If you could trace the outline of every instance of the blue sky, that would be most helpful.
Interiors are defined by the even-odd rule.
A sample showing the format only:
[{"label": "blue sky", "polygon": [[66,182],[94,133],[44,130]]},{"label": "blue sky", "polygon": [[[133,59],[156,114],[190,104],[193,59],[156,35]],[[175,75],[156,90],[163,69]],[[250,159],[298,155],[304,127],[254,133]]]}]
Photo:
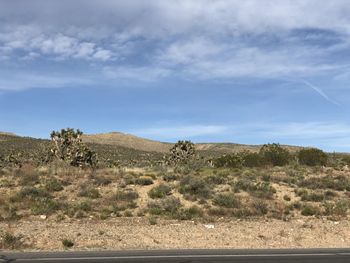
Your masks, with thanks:
[{"label": "blue sky", "polygon": [[0,130],[35,137],[48,137],[51,130],[67,127],[79,128],[86,133],[118,131],[164,141],[188,139],[198,142],[230,142],[256,144],[271,142],[319,147],[328,151],[350,151],[350,20],[350,6],[347,0],[320,1],[316,0],[249,0],[245,1],[143,0],[116,1],[110,0],[72,0],[68,1],[34,0],[29,1],[3,0],[0,4]]}]

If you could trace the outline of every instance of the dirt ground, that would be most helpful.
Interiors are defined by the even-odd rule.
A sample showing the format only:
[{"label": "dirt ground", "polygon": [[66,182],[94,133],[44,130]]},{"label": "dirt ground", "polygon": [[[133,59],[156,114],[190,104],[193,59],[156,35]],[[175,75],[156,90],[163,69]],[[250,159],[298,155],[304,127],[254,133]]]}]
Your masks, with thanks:
[{"label": "dirt ground", "polygon": [[22,235],[28,248],[24,250],[64,250],[62,240],[66,238],[74,242],[73,250],[105,250],[128,249],[152,249],[205,248],[293,248],[350,247],[350,224],[349,220],[335,221],[314,218],[302,219],[297,219],[287,222],[272,219],[264,220],[238,220],[218,222],[211,224],[189,221],[160,221],[155,225],[151,225],[146,218],[118,218],[96,221],[87,219],[81,220],[69,220],[58,222],[47,219],[33,218],[29,220],[22,220],[12,224],[0,222],[0,231],[8,231],[16,235]]}]

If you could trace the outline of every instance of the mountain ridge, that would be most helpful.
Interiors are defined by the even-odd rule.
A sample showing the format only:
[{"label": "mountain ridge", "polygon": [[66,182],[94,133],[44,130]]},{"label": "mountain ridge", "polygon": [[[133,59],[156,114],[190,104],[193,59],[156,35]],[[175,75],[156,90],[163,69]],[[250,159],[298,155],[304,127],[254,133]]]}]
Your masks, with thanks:
[{"label": "mountain ridge", "polygon": [[[140,137],[130,134],[119,132],[106,132],[108,133],[87,134],[83,134],[82,138],[85,143],[89,143],[97,145],[117,146],[145,152],[167,153],[174,143],[158,141]],[[224,154],[240,152],[245,150],[255,152],[259,151],[262,145],[255,145],[232,143],[228,142],[218,143],[209,143],[195,143],[197,150],[205,152],[210,152],[218,154]],[[31,138],[29,137],[20,136],[10,132],[0,132],[1,137],[0,140],[6,140],[6,136],[21,138]],[[293,152],[305,147],[300,146],[286,145],[281,145],[285,148]],[[38,139],[37,137],[32,139]]]}]

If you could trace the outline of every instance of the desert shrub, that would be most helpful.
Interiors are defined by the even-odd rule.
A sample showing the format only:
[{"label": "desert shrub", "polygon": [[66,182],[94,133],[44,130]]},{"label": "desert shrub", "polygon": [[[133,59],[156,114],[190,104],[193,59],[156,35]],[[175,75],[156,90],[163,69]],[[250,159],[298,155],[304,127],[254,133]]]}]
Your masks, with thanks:
[{"label": "desert shrub", "polygon": [[133,215],[132,211],[128,210],[127,210],[125,211],[124,212],[124,217],[133,217]]},{"label": "desert shrub", "polygon": [[66,248],[70,248],[74,246],[74,242],[72,240],[68,239],[63,239],[62,242],[63,247]]},{"label": "desert shrub", "polygon": [[93,199],[99,198],[100,196],[99,190],[98,189],[86,184],[82,184],[81,186],[80,184],[80,191],[78,192],[78,196],[83,197],[87,197]]},{"label": "desert shrub", "polygon": [[337,216],[343,216],[343,217],[347,215],[347,210],[348,212],[349,205],[348,201],[344,200],[340,200],[336,202],[326,202],[324,205],[325,209],[325,213],[326,215]]},{"label": "desert shrub", "polygon": [[[9,232],[4,232],[6,233],[2,233],[0,237],[0,249],[9,249],[13,250],[16,249],[20,249],[24,247],[23,236],[19,235],[17,236]],[[1,261],[1,256],[0,259]]]},{"label": "desert shrub", "polygon": [[117,201],[133,201],[139,198],[139,194],[137,192],[130,190],[128,191],[117,191],[113,199]]},{"label": "desert shrub", "polygon": [[177,175],[173,173],[167,173],[163,175],[162,179],[167,182],[175,181],[179,179],[178,175]]},{"label": "desert shrub", "polygon": [[291,199],[289,195],[284,195],[283,198],[285,201],[291,201]]},{"label": "desert shrub", "polygon": [[230,154],[228,155],[224,155],[220,157],[213,160],[213,163],[215,167],[219,167],[219,168],[223,167],[228,168],[239,168],[243,166],[243,159],[240,155],[236,154]]},{"label": "desert shrub", "polygon": [[213,200],[213,204],[219,206],[227,208],[239,208],[241,205],[241,203],[239,199],[232,193],[221,193],[216,195],[215,195]]},{"label": "desert shrub", "polygon": [[248,167],[258,167],[262,165],[262,160],[261,155],[260,155],[257,153],[246,151],[244,151],[240,153],[239,154],[243,160],[243,166]]},{"label": "desert shrub", "polygon": [[275,143],[271,144],[266,144],[262,146],[259,152],[259,154],[261,157],[262,162],[267,165],[278,166],[283,166],[287,164],[288,164],[290,157],[289,151],[283,148],[278,144]]},{"label": "desert shrub", "polygon": [[345,190],[350,191],[350,178],[346,176],[341,175],[339,176],[334,176],[328,175],[320,178],[316,177],[307,178],[298,182],[298,186],[307,188],[312,189],[331,189],[339,191],[343,191]]},{"label": "desert shrub", "polygon": [[34,215],[42,215],[40,214],[48,215],[52,214],[61,208],[60,203],[54,200],[47,198],[41,198],[36,200],[35,200],[31,207],[31,210]]},{"label": "desert shrub", "polygon": [[83,143],[81,138],[83,134],[80,130],[76,130],[69,128],[58,131],[52,131],[51,135],[50,135],[52,143],[51,152],[55,157],[68,163],[73,166],[83,167],[86,166],[93,166],[93,167],[97,165],[97,158],[96,153],[91,150]]},{"label": "desert shrub", "polygon": [[301,201],[307,201],[316,202],[320,202],[324,200],[325,199],[325,195],[322,193],[313,192],[309,193],[307,192],[301,195]]},{"label": "desert shrub", "polygon": [[156,201],[152,201],[148,203],[148,210],[150,214],[157,215],[165,214],[166,215],[175,215],[178,211],[178,210],[182,205],[179,199],[175,197],[171,196]]},{"label": "desert shrub", "polygon": [[149,219],[149,224],[152,225],[156,225],[157,223],[157,218],[153,216],[149,217],[148,221]]},{"label": "desert shrub", "polygon": [[92,210],[92,206],[91,202],[88,201],[84,201],[76,205],[76,208],[79,210],[86,212],[88,212]]},{"label": "desert shrub", "polygon": [[195,145],[190,141],[178,141],[170,150],[168,156],[165,156],[165,162],[170,165],[176,165],[174,166],[186,164],[193,160],[195,156]]},{"label": "desert shrub", "polygon": [[23,199],[27,199],[44,198],[49,198],[50,196],[50,195],[45,189],[33,187],[23,187],[14,197],[14,201],[19,201]]},{"label": "desert shrub", "polygon": [[326,199],[328,200],[338,196],[339,195],[335,192],[331,190],[328,190],[324,192],[325,199]]},{"label": "desert shrub", "polygon": [[337,216],[346,216],[349,208],[349,201],[345,200],[339,200],[335,202],[326,202],[324,203],[325,213],[326,215]]},{"label": "desert shrub", "polygon": [[320,209],[319,208],[319,207],[313,205],[307,204],[303,204],[301,208],[301,213],[303,216],[307,216],[320,215],[321,213]]},{"label": "desert shrub", "polygon": [[322,165],[326,165],[328,157],[326,153],[325,154],[322,150],[315,148],[307,148],[300,150],[297,155],[298,157],[299,163],[304,165],[313,166]]},{"label": "desert shrub", "polygon": [[44,187],[47,191],[52,192],[60,191],[64,189],[62,185],[62,182],[59,180],[55,178],[51,178],[45,182],[45,186]]},{"label": "desert shrub", "polygon": [[248,191],[248,190],[253,188],[254,187],[254,183],[250,180],[246,178],[242,178],[244,179],[240,179],[232,183],[233,190],[234,192],[238,192],[242,190],[244,191]]},{"label": "desert shrub", "polygon": [[197,176],[186,176],[180,180],[179,188],[179,192],[183,194],[189,194],[196,198],[202,198],[206,199],[210,197],[212,192],[210,186],[210,185],[201,178]]},{"label": "desert shrub", "polygon": [[228,180],[228,176],[226,174],[222,173],[217,173],[219,174],[215,174],[209,175],[205,177],[205,181],[209,183],[209,184],[218,185],[222,184],[226,184]]},{"label": "desert shrub", "polygon": [[152,178],[148,176],[139,176],[141,177],[137,178],[136,177],[135,184],[142,185],[150,185],[154,183]]},{"label": "desert shrub", "polygon": [[268,207],[267,203],[262,200],[261,200],[258,199],[254,201],[252,205],[254,210],[255,211],[257,215],[264,215],[268,213]]},{"label": "desert shrub", "polygon": [[198,218],[203,216],[203,212],[201,208],[197,206],[192,206],[188,208],[183,208],[179,209],[177,213],[176,213],[174,217],[177,219],[184,220],[191,220],[195,218]]},{"label": "desert shrub", "polygon": [[229,216],[233,214],[233,211],[231,209],[227,209],[223,207],[210,207],[207,211],[208,215],[211,216],[220,217]]},{"label": "desert shrub", "polygon": [[20,177],[19,178],[19,184],[23,186],[32,186],[39,183],[40,181],[40,177],[38,172],[33,169],[27,169],[27,170],[24,168],[28,166],[24,166],[17,170],[16,171],[16,176]]},{"label": "desert shrub", "polygon": [[248,189],[249,192],[254,196],[260,198],[272,199],[274,193],[276,193],[276,189],[272,186],[271,186],[269,182],[258,182]]},{"label": "desert shrub", "polygon": [[153,188],[148,192],[148,196],[151,198],[155,199],[156,198],[162,198],[166,196],[171,194],[171,192],[172,188],[168,185],[164,184],[160,184],[160,185]]},{"label": "desert shrub", "polygon": [[112,183],[112,180],[103,176],[94,176],[94,177],[93,181],[95,185],[102,186],[106,186]]},{"label": "desert shrub", "polygon": [[3,209],[0,209],[0,221],[5,220],[12,221],[17,220],[21,218],[21,216],[17,213],[18,211],[17,207],[13,205],[12,204],[7,202],[8,203],[0,203],[0,207]]}]

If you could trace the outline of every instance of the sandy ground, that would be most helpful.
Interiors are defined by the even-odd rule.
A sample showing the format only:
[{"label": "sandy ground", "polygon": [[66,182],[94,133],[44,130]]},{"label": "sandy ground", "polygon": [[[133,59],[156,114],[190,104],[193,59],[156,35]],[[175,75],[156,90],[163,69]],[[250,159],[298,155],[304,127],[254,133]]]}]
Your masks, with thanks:
[{"label": "sandy ground", "polygon": [[31,246],[27,250],[63,250],[62,239],[67,238],[72,240],[75,244],[73,249],[77,250],[154,249],[199,248],[293,248],[350,247],[350,222],[346,220],[336,222],[332,221],[313,218],[303,219],[298,219],[288,222],[277,220],[269,220],[245,221],[236,220],[228,222],[218,222],[209,226],[203,223],[188,221],[160,221],[155,225],[150,225],[146,218],[117,218],[103,221],[81,220],[57,222],[48,220],[35,219],[18,222],[14,224],[0,223],[0,231],[10,231],[17,235],[22,234],[26,243]]}]

